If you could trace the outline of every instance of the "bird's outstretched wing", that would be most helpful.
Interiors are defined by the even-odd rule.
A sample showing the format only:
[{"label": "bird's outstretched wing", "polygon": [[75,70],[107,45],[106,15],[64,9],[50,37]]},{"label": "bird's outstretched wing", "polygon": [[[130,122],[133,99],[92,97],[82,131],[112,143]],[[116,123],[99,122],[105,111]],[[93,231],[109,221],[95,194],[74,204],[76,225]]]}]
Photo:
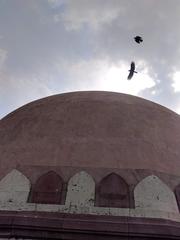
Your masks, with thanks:
[{"label": "bird's outstretched wing", "polygon": [[134,73],[135,72],[130,71],[130,72],[127,78],[129,81],[131,79]]}]

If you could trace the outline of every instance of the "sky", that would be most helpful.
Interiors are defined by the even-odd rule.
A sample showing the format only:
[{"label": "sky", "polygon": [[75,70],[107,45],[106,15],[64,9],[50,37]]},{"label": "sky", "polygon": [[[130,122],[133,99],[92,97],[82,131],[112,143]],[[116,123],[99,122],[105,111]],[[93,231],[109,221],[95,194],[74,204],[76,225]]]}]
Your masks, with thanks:
[{"label": "sky", "polygon": [[[111,91],[130,94],[144,98],[160,104],[180,114],[180,0],[0,0],[0,119],[21,106],[35,100],[52,95],[67,92],[75,91],[94,90]],[[130,81],[126,80],[131,61],[135,62],[137,72]],[[144,41],[138,45],[134,40],[135,35],[140,35]]]}]

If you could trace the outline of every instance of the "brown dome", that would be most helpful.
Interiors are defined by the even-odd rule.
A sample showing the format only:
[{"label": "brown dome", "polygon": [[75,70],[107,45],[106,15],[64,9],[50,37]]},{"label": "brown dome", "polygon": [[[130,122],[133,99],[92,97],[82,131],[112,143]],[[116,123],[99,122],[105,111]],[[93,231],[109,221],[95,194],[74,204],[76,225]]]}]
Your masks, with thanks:
[{"label": "brown dome", "polygon": [[1,166],[8,167],[20,164],[24,165],[47,166],[62,166],[104,168],[135,169],[146,169],[159,171],[179,175],[180,163],[180,117],[175,113],[159,105],[143,99],[125,94],[108,92],[72,92],[48,97],[28,104],[11,113],[0,121],[0,154]]}]

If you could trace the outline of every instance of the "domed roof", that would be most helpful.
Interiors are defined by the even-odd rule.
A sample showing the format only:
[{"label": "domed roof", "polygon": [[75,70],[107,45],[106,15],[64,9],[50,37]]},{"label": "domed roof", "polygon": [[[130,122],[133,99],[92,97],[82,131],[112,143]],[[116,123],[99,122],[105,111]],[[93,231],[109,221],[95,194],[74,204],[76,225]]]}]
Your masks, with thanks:
[{"label": "domed roof", "polygon": [[60,166],[83,167],[106,168],[133,169],[150,169],[179,175],[180,163],[180,119],[179,115],[159,105],[143,99],[125,94],[108,92],[77,92],[61,94],[48,97],[28,104],[11,113],[0,121],[0,156],[1,166],[6,166],[11,165],[16,166],[16,164],[42,166]]}]

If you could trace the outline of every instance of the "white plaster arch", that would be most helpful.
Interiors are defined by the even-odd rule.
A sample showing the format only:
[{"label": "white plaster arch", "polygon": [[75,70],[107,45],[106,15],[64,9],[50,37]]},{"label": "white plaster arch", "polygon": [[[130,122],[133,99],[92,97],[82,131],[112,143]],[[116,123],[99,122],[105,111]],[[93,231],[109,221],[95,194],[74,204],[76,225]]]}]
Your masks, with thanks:
[{"label": "white plaster arch", "polygon": [[87,206],[92,206],[94,205],[95,193],[95,183],[93,179],[87,172],[83,171],[80,172],[76,174],[69,180],[68,185],[66,199],[66,205],[77,206],[82,206],[80,207]]},{"label": "white plaster arch", "polygon": [[3,202],[22,203],[26,203],[30,189],[30,181],[19,171],[15,169],[14,169],[9,173],[5,176],[5,177],[1,179],[0,184],[0,200],[1,204]]},{"label": "white plaster arch", "polygon": [[178,208],[175,196],[174,194],[169,187],[160,180],[157,176],[153,175],[151,175],[142,180],[135,188],[134,190],[135,206],[136,208],[152,210],[160,210],[164,212],[172,212],[179,213]]}]

